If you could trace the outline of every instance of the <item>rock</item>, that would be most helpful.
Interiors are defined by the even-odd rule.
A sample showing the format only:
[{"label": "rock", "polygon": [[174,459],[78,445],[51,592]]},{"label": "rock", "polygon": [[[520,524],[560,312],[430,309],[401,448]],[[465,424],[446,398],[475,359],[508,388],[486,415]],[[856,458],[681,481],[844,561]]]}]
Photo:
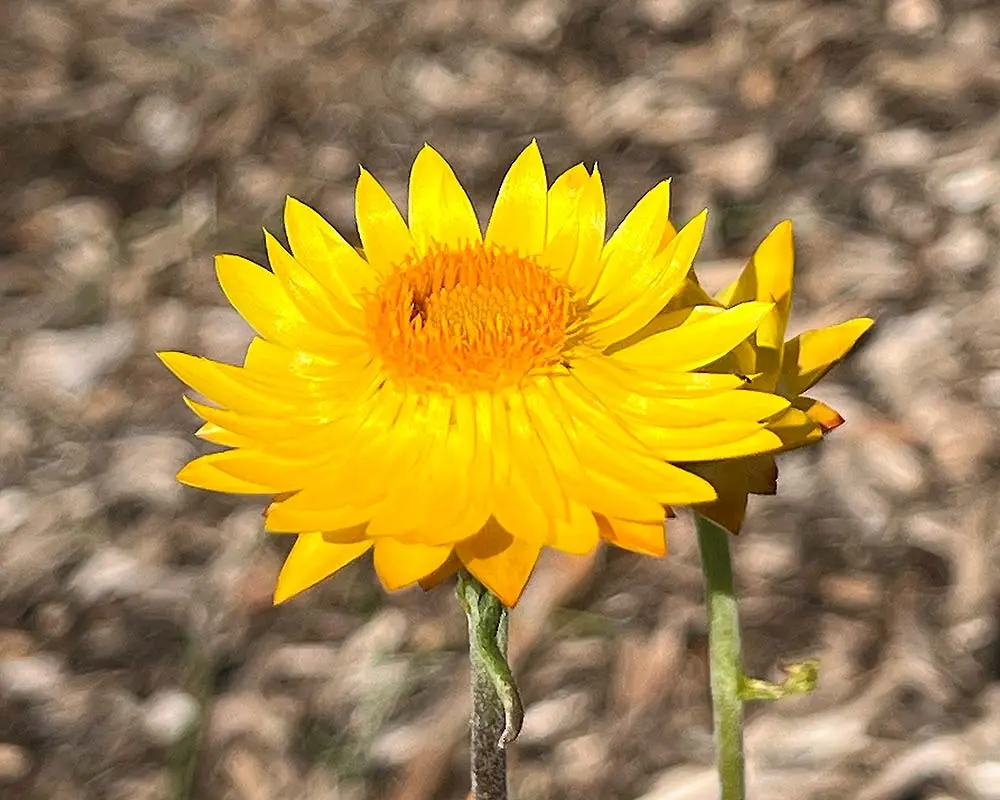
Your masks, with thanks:
[{"label": "rock", "polygon": [[[839,241],[831,244],[837,253],[833,259],[827,249],[809,253],[817,262],[814,268],[798,276],[798,286],[820,303],[827,304],[835,298],[839,301],[849,298],[860,298],[866,301],[878,301],[912,296],[919,284],[919,272],[913,258],[904,255],[899,246],[887,238],[847,234]],[[809,243],[803,243],[805,251]]]},{"label": "rock", "polygon": [[931,185],[932,196],[941,205],[958,214],[969,214],[983,209],[995,202],[1000,196],[1000,167],[988,162],[975,164],[966,168],[949,172],[937,178]]},{"label": "rock", "polygon": [[179,300],[168,298],[151,309],[146,320],[145,348],[152,351],[180,350],[185,347],[190,316],[186,305]]},{"label": "rock", "polygon": [[131,436],[114,442],[109,466],[101,482],[103,496],[109,501],[136,500],[144,501],[155,507],[172,509],[179,506],[184,496],[184,487],[175,480],[178,470],[196,454],[189,442],[178,437],[148,434]]},{"label": "rock", "polygon": [[931,34],[940,29],[942,12],[937,3],[932,0],[891,0],[886,7],[886,21],[890,30],[903,34]]},{"label": "rock", "polygon": [[199,353],[215,360],[236,364],[242,364],[248,346],[254,335],[254,331],[234,309],[220,307],[210,307],[199,310],[196,337]]},{"label": "rock", "polygon": [[570,4],[564,0],[529,0],[512,12],[502,13],[506,23],[506,39],[515,45],[526,46],[541,50],[550,50],[560,42],[563,27],[569,14]]},{"label": "rock", "polygon": [[36,517],[42,517],[36,522],[32,520],[30,535],[18,535],[10,537],[0,548],[0,599],[18,598],[20,604],[35,598],[34,591],[41,588],[50,587],[57,591],[61,581],[62,571],[72,564],[87,545],[81,532],[78,528],[65,527],[56,534],[50,529],[58,520],[52,509],[46,509],[43,503]]},{"label": "rock", "polygon": [[959,218],[953,221],[942,237],[937,240],[929,250],[928,259],[932,266],[963,276],[970,274],[986,262],[990,253],[990,237],[969,219]]},{"label": "rock", "polygon": [[25,489],[18,487],[12,487],[0,490],[0,537],[13,533],[30,519],[35,505],[35,498]]},{"label": "rock", "polygon": [[693,170],[697,175],[706,177],[738,197],[747,197],[759,190],[770,175],[775,155],[774,144],[768,136],[762,133],[754,133],[703,151],[695,157]]},{"label": "rock", "polygon": [[882,429],[868,427],[850,439],[846,437],[828,443],[828,447],[845,446],[853,452],[849,460],[865,472],[873,485],[899,498],[908,499],[920,494],[927,484],[927,480],[922,458],[910,444]]},{"label": "rock", "polygon": [[966,773],[971,788],[981,800],[1000,800],[1000,760],[982,762],[971,767]]},{"label": "rock", "polygon": [[198,721],[200,714],[199,704],[189,693],[178,690],[161,690],[154,693],[145,703],[143,722],[143,727],[151,742],[160,747],[169,747],[174,745],[190,732]]},{"label": "rock", "polygon": [[522,730],[517,741],[529,745],[541,745],[563,738],[566,734],[584,723],[590,713],[592,704],[589,693],[582,691],[570,693],[564,693],[545,698],[532,704],[527,707]]},{"label": "rock", "polygon": [[108,324],[64,331],[40,330],[30,334],[22,341],[17,366],[17,381],[26,393],[59,400],[73,400],[95,388],[100,378],[114,372],[133,354],[137,339],[133,323],[123,320]]},{"label": "rock", "polygon": [[835,133],[855,135],[860,135],[868,133],[875,129],[878,123],[879,112],[877,101],[870,86],[860,86],[847,89],[834,89],[822,107],[821,112],[827,123]]},{"label": "rock", "polygon": [[681,28],[690,23],[703,8],[697,0],[639,0],[636,7],[636,12],[639,18],[655,30],[662,32],[668,32]]},{"label": "rock", "polygon": [[979,396],[984,403],[994,408],[1000,408],[1000,368],[987,373],[980,378]]},{"label": "rock", "polygon": [[106,546],[94,553],[75,573],[69,581],[68,588],[70,592],[77,600],[86,605],[90,605],[102,599],[126,597],[137,593],[155,583],[153,570],[140,562],[129,553],[116,547]]},{"label": "rock", "polygon": [[76,283],[106,279],[112,269],[116,244],[114,232],[117,221],[113,208],[103,199],[92,197],[73,197],[54,204],[39,211],[25,222],[23,228],[26,249],[31,250],[51,251],[54,262],[66,276]]},{"label": "rock", "polygon": [[591,786],[602,779],[609,766],[609,742],[608,737],[599,733],[592,733],[559,742],[555,747],[552,756],[553,767],[562,775],[566,776],[567,783],[578,790]]},{"label": "rock", "polygon": [[247,692],[234,693],[230,692],[217,697],[209,709],[206,732],[207,741],[215,747],[224,747],[238,737],[248,736],[277,751],[284,752],[290,745],[297,726],[297,714],[289,713],[292,709],[277,700],[268,701],[258,694]]},{"label": "rock", "polygon": [[983,475],[988,461],[995,453],[998,435],[997,422],[977,406],[954,397],[942,390],[929,388],[916,393],[904,413],[904,420],[918,437],[927,444],[942,475],[949,483],[957,485],[975,480]]},{"label": "rock", "polygon": [[907,127],[882,132],[872,135],[864,143],[863,160],[868,169],[906,169],[925,166],[934,157],[935,145],[930,135],[921,129]]},{"label": "rock", "polygon": [[939,305],[931,305],[914,313],[888,320],[877,326],[871,340],[854,361],[882,397],[892,403],[898,411],[904,411],[912,405],[914,396],[930,381],[945,384],[955,380],[961,373],[962,365],[955,350],[952,329],[951,312]]},{"label": "rock", "polygon": [[657,77],[633,76],[619,83],[608,90],[599,110],[592,121],[605,138],[631,134],[644,143],[663,146],[697,141],[710,135],[718,120],[718,110],[708,104],[707,99],[693,88],[672,84]]},{"label": "rock", "polygon": [[32,761],[28,752],[23,748],[13,744],[0,743],[0,786],[15,784],[28,776],[32,768]]},{"label": "rock", "polygon": [[196,144],[199,136],[199,122],[188,106],[180,105],[170,97],[162,94],[153,94],[142,98],[136,106],[129,123],[138,142],[142,144],[154,158],[158,167],[163,170],[171,169],[184,161]]},{"label": "rock", "polygon": [[64,681],[64,674],[61,662],[50,654],[39,654],[0,661],[0,692],[12,699],[22,699],[31,702],[39,702],[53,694]]}]

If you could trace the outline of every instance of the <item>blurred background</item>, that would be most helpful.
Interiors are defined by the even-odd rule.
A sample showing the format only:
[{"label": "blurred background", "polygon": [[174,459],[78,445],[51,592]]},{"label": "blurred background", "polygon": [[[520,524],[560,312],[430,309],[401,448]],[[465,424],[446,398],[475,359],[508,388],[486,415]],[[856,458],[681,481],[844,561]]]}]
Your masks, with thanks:
[{"label": "blurred background", "polygon": [[[1000,525],[997,506],[1000,370],[1000,7],[990,0],[766,0],[524,0],[3,0],[0,28],[0,797],[12,800],[460,800],[467,792],[465,625],[449,590],[384,594],[365,563],[276,610],[269,598],[287,540],[262,534],[259,499],[215,496],[176,485],[174,471],[198,451],[179,385],[152,355],[155,349],[183,349],[237,362],[251,335],[214,283],[213,252],[262,256],[261,223],[277,233],[286,192],[311,203],[353,239],[353,183],[362,162],[403,202],[409,163],[424,140],[447,156],[485,214],[507,165],[532,136],[539,139],[551,173],[599,159],[615,223],[650,185],[672,175],[676,223],[709,206],[712,218],[698,269],[709,286],[725,285],[775,222],[794,219],[799,263],[795,331],[868,313],[879,320],[874,336],[816,392],[849,420],[822,446],[783,458],[779,497],[756,502],[735,550],[750,673],[775,678],[781,661],[817,655],[824,667],[814,696],[751,707],[748,737],[754,798],[891,800],[1000,799]],[[528,715],[511,759],[515,799],[701,800],[715,796],[700,572],[689,520],[671,523],[669,558],[659,561],[607,550],[586,559],[544,559],[514,618],[514,656]]]}]

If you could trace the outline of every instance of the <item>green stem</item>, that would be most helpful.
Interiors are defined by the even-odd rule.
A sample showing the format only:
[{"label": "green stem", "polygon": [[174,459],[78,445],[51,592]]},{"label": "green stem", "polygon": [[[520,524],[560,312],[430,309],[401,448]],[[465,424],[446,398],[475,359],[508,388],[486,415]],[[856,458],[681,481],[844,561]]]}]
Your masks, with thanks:
[{"label": "green stem", "polygon": [[507,662],[508,619],[507,610],[495,596],[472,576],[464,572],[459,572],[457,590],[458,598],[467,616],[470,647],[470,662],[473,706],[470,723],[471,733],[471,785],[473,800],[507,800],[507,780],[506,747],[518,736],[523,718],[523,711],[517,688]]},{"label": "green stem", "polygon": [[729,547],[729,533],[712,521],[696,513],[695,518],[705,584],[709,624],[709,649],[712,702],[717,764],[723,800],[745,800],[745,763],[743,739],[743,701],[741,694],[743,679],[738,612]]}]

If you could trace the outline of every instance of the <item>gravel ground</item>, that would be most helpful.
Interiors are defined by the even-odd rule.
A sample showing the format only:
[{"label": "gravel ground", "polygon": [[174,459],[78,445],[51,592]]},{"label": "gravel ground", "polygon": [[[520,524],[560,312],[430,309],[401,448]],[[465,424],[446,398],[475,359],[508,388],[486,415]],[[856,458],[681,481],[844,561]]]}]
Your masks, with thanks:
[{"label": "gravel ground", "polygon": [[[749,669],[772,677],[783,660],[819,655],[824,673],[814,696],[751,708],[748,738],[755,799],[963,800],[1000,798],[1000,510],[997,505],[1000,373],[1000,7],[989,0],[764,0],[529,0],[525,2],[442,0],[5,0],[0,11],[0,749],[0,798],[15,800],[427,800],[465,797],[463,622],[448,592],[383,594],[363,565],[277,610],[268,599],[286,541],[261,534],[259,502],[184,490],[172,475],[196,450],[179,386],[152,355],[154,349],[184,349],[237,360],[250,335],[214,284],[213,252],[262,255],[261,222],[277,231],[284,194],[300,196],[349,233],[357,163],[364,162],[401,198],[410,160],[425,139],[447,155],[483,210],[515,152],[537,135],[552,171],[599,158],[616,218],[652,183],[672,175],[679,221],[708,205],[712,222],[701,256],[706,283],[722,285],[775,221],[795,219],[799,259],[798,328],[870,313],[879,324],[854,361],[831,374],[820,394],[850,420],[822,447],[784,458],[781,494],[754,506],[746,534],[735,543]],[[514,656],[528,709],[525,731],[512,756],[516,799],[700,800],[714,796],[701,585],[689,521],[673,525],[670,558],[656,562],[617,552],[543,562],[515,617]]]}]

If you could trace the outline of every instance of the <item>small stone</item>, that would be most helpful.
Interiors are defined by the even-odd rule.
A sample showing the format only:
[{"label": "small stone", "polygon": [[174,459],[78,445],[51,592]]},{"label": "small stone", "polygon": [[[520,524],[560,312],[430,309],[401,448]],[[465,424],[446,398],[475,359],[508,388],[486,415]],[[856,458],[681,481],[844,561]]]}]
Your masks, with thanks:
[{"label": "small stone", "polygon": [[774,145],[771,139],[763,133],[753,133],[728,143],[712,148],[704,153],[696,165],[696,171],[709,176],[721,186],[739,196],[743,197],[751,195],[761,187],[770,175],[775,155]]},{"label": "small stone", "polygon": [[[585,128],[600,127],[595,133],[607,137],[619,134],[632,134],[645,143],[664,146],[697,141],[711,135],[717,123],[719,114],[717,109],[707,104],[707,99],[690,87],[674,86],[657,78],[632,76],[610,88],[591,116],[590,124],[584,122]],[[707,155],[704,160],[706,168],[711,166]]]},{"label": "small stone", "polygon": [[27,751],[23,748],[13,744],[0,743],[0,786],[15,784],[28,776],[32,768],[32,761]]},{"label": "small stone", "polygon": [[930,379],[946,384],[961,375],[962,365],[954,350],[951,315],[944,307],[935,305],[907,315],[891,319],[877,326],[872,339],[858,357],[855,362],[883,398],[891,402],[897,410],[904,411],[910,407],[916,394]]},{"label": "small stone", "polygon": [[886,15],[886,21],[890,29],[896,32],[904,34],[926,34],[936,32],[941,26],[941,9],[934,0],[892,0],[887,4]]},{"label": "small stone", "polygon": [[137,500],[148,502],[154,507],[177,508],[184,497],[184,489],[175,479],[178,470],[195,455],[191,443],[177,437],[150,434],[132,436],[115,442],[108,469],[102,480],[102,489],[106,498],[112,501]]},{"label": "small stone", "polygon": [[991,407],[1000,409],[1000,369],[996,370],[992,370],[983,376],[980,381],[979,395],[983,402]]},{"label": "small stone", "polygon": [[990,252],[990,237],[970,220],[961,218],[955,220],[931,248],[928,255],[929,260],[933,266],[961,275],[968,275],[986,262]]},{"label": "small stone", "polygon": [[904,169],[924,166],[933,158],[935,151],[934,141],[928,133],[916,128],[900,128],[871,135],[866,141],[863,150],[863,160],[870,169]]},{"label": "small stone", "polygon": [[868,133],[875,129],[878,123],[878,107],[874,93],[870,87],[862,86],[832,92],[822,108],[822,113],[827,122],[836,133],[858,135]]},{"label": "small stone", "polygon": [[11,487],[0,491],[0,537],[13,533],[30,519],[35,505],[35,498],[25,489],[18,487]]},{"label": "small stone", "polygon": [[61,663],[53,656],[46,654],[38,654],[19,658],[0,660],[0,692],[13,699],[22,699],[32,702],[43,700],[52,695],[64,681],[64,675]]},{"label": "small stone", "polygon": [[701,3],[696,0],[640,0],[636,8],[637,15],[652,28],[660,32],[668,32],[682,27],[691,22],[697,13],[703,10]]},{"label": "small stone", "polygon": [[911,445],[897,437],[878,429],[867,429],[848,445],[856,454],[856,461],[869,477],[873,484],[901,498],[909,498],[919,494],[926,485],[926,477],[922,459]]},{"label": "small stone", "polygon": [[82,282],[106,279],[112,267],[115,244],[114,232],[117,222],[116,214],[106,201],[91,197],[73,197],[42,209],[26,221],[24,228],[27,249],[51,248],[55,262],[65,275],[77,282]]},{"label": "small stone", "polygon": [[940,204],[958,214],[970,214],[987,207],[1000,198],[1000,168],[991,163],[983,163],[951,173],[938,180],[932,191],[935,198]]},{"label": "small stone", "polygon": [[570,785],[578,789],[595,785],[601,778],[609,764],[609,740],[607,736],[597,733],[593,733],[562,741],[556,746],[552,755],[553,765],[558,774],[565,776]]},{"label": "small stone", "polygon": [[507,30],[514,43],[538,47],[543,46],[547,49],[558,43],[569,6],[561,0],[528,0],[508,17]]},{"label": "small stone", "polygon": [[277,700],[270,702],[258,694],[244,692],[223,694],[213,702],[208,713],[207,741],[217,747],[224,747],[238,737],[248,736],[278,751],[284,752],[290,745],[297,722],[295,715],[288,713]]},{"label": "small stone", "polygon": [[532,704],[526,708],[523,727],[517,741],[528,744],[544,744],[562,736],[583,723],[589,714],[592,704],[588,693],[582,691],[566,694],[559,694],[544,699]]},{"label": "small stone", "polygon": [[230,308],[210,307],[200,310],[196,336],[200,353],[215,360],[236,364],[242,364],[248,346],[254,335],[254,331],[237,312]]},{"label": "small stone", "polygon": [[28,335],[21,346],[16,373],[20,384],[26,391],[61,400],[74,400],[95,387],[100,378],[117,370],[134,352],[137,338],[134,324],[123,320],[101,326],[95,326],[64,331],[40,330]]},{"label": "small stone", "polygon": [[189,314],[186,304],[178,300],[170,298],[165,300],[150,310],[146,322],[146,346],[150,351],[179,350],[185,345],[189,321]]},{"label": "small stone", "polygon": [[928,446],[943,477],[952,484],[959,485],[975,480],[983,475],[988,461],[994,454],[998,437],[998,426],[994,419],[978,406],[956,398],[940,390],[925,389],[915,394],[904,413],[904,421]]},{"label": "small stone", "polygon": [[73,625],[73,616],[67,604],[62,602],[54,601],[40,604],[34,615],[34,626],[37,633],[41,638],[51,640],[60,639],[68,634]]},{"label": "small stone", "polygon": [[879,578],[874,575],[863,576],[840,574],[829,574],[822,577],[819,583],[819,590],[824,602],[824,607],[856,613],[874,609],[884,600],[885,594]]},{"label": "small stone", "polygon": [[161,169],[170,169],[183,162],[197,143],[199,132],[198,120],[187,107],[181,105],[168,96],[160,94],[152,94],[139,101],[130,120],[136,138],[156,159]]},{"label": "small stone", "polygon": [[986,761],[971,767],[966,773],[971,789],[980,800],[1000,800],[1000,760]]},{"label": "small stone", "polygon": [[152,584],[150,568],[142,564],[130,554],[116,547],[103,547],[83,563],[69,581],[68,588],[71,594],[83,603],[89,605],[109,597],[126,597],[137,593]]},{"label": "small stone", "polygon": [[146,702],[143,719],[144,730],[152,743],[161,747],[170,747],[178,742],[191,731],[199,718],[200,710],[197,701],[188,693],[178,690],[161,690],[153,694]]}]

